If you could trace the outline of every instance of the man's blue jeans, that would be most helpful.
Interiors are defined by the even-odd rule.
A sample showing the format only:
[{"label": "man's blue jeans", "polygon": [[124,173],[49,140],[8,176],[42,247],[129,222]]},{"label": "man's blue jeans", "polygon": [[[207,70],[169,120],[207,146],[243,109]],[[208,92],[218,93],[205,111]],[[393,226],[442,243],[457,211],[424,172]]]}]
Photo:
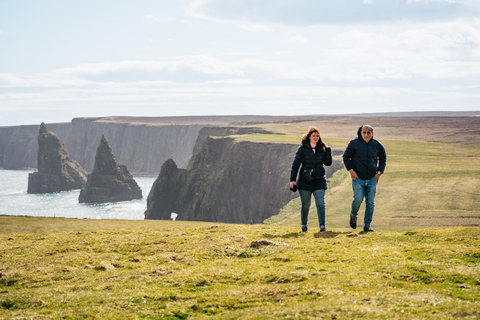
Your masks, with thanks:
[{"label": "man's blue jeans", "polygon": [[325,225],[325,189],[320,189],[312,191],[313,190],[304,190],[298,189],[301,200],[301,219],[302,225],[307,225],[308,219],[309,210],[311,203],[311,197],[313,193],[313,197],[314,195],[317,211],[318,219],[320,226]]},{"label": "man's blue jeans", "polygon": [[376,193],[377,185],[377,181],[373,178],[366,180],[358,178],[352,180],[353,193],[353,200],[352,205],[351,214],[356,216],[363,201],[363,198],[365,198],[366,206],[364,220],[364,225],[370,225],[373,218],[374,208],[375,204],[374,204]]}]

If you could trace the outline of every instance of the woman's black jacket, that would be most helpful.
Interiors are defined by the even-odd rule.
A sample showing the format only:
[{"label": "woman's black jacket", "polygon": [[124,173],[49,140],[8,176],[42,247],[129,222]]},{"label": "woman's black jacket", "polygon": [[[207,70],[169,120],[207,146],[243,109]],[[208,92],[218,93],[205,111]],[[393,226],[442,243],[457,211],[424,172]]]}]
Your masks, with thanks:
[{"label": "woman's black jacket", "polygon": [[[308,142],[302,144],[296,151],[294,160],[292,164],[290,181],[295,181],[298,189],[308,190],[327,189],[327,183],[325,173],[324,165],[329,166],[332,164],[331,147],[324,148],[322,144],[317,144],[314,153]],[[304,175],[305,170],[311,171],[311,175],[313,180],[309,182],[306,181]]]}]

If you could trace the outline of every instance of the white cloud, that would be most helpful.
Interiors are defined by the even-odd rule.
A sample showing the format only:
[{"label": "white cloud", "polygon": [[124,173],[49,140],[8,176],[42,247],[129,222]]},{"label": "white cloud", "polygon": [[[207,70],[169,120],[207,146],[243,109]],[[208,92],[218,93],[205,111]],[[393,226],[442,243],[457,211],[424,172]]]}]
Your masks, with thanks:
[{"label": "white cloud", "polygon": [[413,26],[396,33],[388,34],[354,30],[341,33],[334,38],[334,47],[323,52],[321,58],[330,63],[314,66],[318,69],[317,74],[324,72],[331,74],[339,81],[364,81],[378,79],[402,79],[422,77],[433,79],[480,78],[480,62],[478,56],[480,45],[480,21],[474,21],[457,20],[449,23],[437,23]]},{"label": "white cloud", "polygon": [[145,18],[149,20],[156,21],[154,22],[167,23],[172,23],[176,21],[176,19],[172,17],[168,17],[162,18],[164,17],[159,17],[151,15],[146,15]]},{"label": "white cloud", "polygon": [[480,13],[480,2],[476,0],[407,0],[385,1],[361,0],[349,0],[348,4],[344,1],[290,0],[279,1],[275,0],[232,0],[228,1],[220,0],[196,0],[188,6],[187,13],[193,17],[246,25],[257,23],[267,26],[273,24],[298,25],[334,24],[339,25],[354,24],[366,22],[397,21],[405,20],[420,21],[450,20],[462,17],[477,17]]},{"label": "white cloud", "polygon": [[286,50],[285,50],[281,51],[279,51],[275,52],[275,55],[279,56],[283,56],[290,55],[294,52]]},{"label": "white cloud", "polygon": [[274,31],[271,27],[264,23],[253,22],[248,19],[236,18],[232,19],[221,17],[215,17],[210,15],[203,12],[202,7],[209,4],[209,0],[196,0],[189,5],[185,8],[186,12],[193,18],[211,20],[220,23],[224,23],[237,26],[248,31],[269,32]]},{"label": "white cloud", "polygon": [[[22,110],[30,108],[54,108],[67,105],[73,109],[80,108],[91,115],[102,110],[103,115],[112,113],[110,107],[120,114],[152,114],[162,107],[162,114],[199,114],[238,113],[285,114],[343,112],[381,112],[386,105],[390,111],[421,110],[428,108],[443,110],[461,105],[465,108],[473,106],[478,110],[478,88],[471,83],[480,83],[480,19],[458,19],[453,21],[416,24],[406,24],[379,28],[360,26],[353,28],[335,28],[329,35],[329,41],[304,42],[311,38],[323,27],[295,28],[299,33],[287,40],[301,42],[314,51],[315,59],[305,61],[295,46],[277,47],[261,58],[253,53],[239,52],[221,53],[216,57],[208,55],[184,55],[145,61],[122,61],[80,64],[70,68],[55,69],[50,72],[25,75],[10,73],[0,74],[0,110]],[[283,29],[273,35],[283,42]],[[371,109],[347,109],[354,105]],[[237,47],[239,39],[229,44]],[[321,50],[316,49],[319,44],[323,46]],[[322,109],[318,106],[329,106]]]},{"label": "white cloud", "polygon": [[406,0],[407,4],[422,2],[429,3],[436,2],[451,3],[468,2],[468,1],[450,0]]},{"label": "white cloud", "polygon": [[307,41],[307,39],[301,35],[296,35],[291,37],[290,37],[288,41],[291,42],[302,43],[306,43]]},{"label": "white cloud", "polygon": [[[395,79],[480,79],[480,20],[466,20],[462,19],[447,23],[418,24],[403,28],[396,32],[368,31],[359,28],[339,33],[332,38],[332,45],[318,52],[315,62],[310,62],[304,65],[302,60],[288,58],[296,56],[294,51],[280,50],[273,52],[272,56],[283,60],[250,58],[243,51],[221,55],[227,58],[222,59],[207,55],[183,56],[146,61],[125,61],[83,64],[70,68],[57,69],[49,73],[26,76],[18,76],[14,74],[0,74],[0,87],[49,87],[103,85],[107,83],[156,83],[162,85],[177,83],[189,83],[197,85],[237,81],[246,81],[257,84],[275,84],[282,81],[304,81],[311,83],[345,82],[349,83]],[[306,39],[299,34],[289,40],[305,43]]]}]

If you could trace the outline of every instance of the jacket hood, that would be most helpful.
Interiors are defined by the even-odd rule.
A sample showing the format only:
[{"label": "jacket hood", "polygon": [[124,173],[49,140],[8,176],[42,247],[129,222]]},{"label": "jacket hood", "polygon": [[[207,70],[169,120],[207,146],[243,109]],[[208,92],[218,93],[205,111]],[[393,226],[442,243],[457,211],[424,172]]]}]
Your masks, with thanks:
[{"label": "jacket hood", "polygon": [[363,138],[361,134],[361,133],[363,126],[363,125],[359,127],[357,131],[357,135],[358,139],[363,140]]}]

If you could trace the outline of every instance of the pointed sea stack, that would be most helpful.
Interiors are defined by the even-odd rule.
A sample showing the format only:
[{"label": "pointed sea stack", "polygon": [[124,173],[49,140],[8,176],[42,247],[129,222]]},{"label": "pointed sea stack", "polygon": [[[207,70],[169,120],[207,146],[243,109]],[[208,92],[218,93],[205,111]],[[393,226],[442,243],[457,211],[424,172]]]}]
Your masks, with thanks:
[{"label": "pointed sea stack", "polygon": [[46,125],[42,122],[39,132],[38,141],[39,147],[37,157],[38,172],[29,174],[28,183],[28,193],[48,193],[78,189],[82,188],[87,179],[87,172],[76,161],[71,159],[64,145],[54,133],[48,129]]},{"label": "pointed sea stack", "polygon": [[79,198],[79,203],[99,203],[125,201],[142,198],[142,191],[127,169],[125,165],[117,165],[111,148],[103,135],[96,153],[93,171],[88,175],[88,179],[85,187],[81,190]]}]

